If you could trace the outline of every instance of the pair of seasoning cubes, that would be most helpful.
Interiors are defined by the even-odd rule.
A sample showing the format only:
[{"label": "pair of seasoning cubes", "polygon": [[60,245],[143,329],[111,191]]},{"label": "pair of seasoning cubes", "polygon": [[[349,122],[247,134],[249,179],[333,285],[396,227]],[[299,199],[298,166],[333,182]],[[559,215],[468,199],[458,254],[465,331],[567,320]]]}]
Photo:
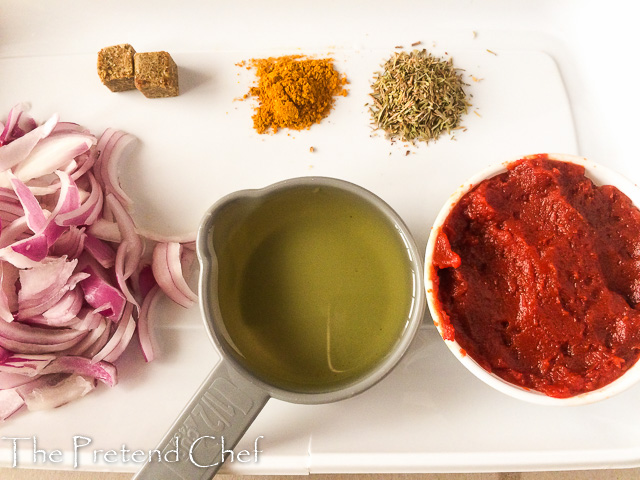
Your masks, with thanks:
[{"label": "pair of seasoning cubes", "polygon": [[130,44],[122,44],[103,48],[98,54],[97,70],[103,84],[107,86],[112,92],[120,92],[136,88],[148,98],[155,98],[171,97],[179,95],[178,69],[176,64],[169,53],[163,51],[155,52],[137,53]]}]

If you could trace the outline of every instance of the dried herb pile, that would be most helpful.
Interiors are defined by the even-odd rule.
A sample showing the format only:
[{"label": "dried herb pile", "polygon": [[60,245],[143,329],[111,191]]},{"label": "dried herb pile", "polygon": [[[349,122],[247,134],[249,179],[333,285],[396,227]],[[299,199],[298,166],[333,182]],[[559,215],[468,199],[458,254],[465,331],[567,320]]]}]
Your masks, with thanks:
[{"label": "dried herb pile", "polygon": [[252,87],[246,97],[250,96],[257,97],[259,103],[253,116],[255,130],[262,134],[270,129],[275,133],[281,128],[300,130],[319,122],[328,115],[333,106],[335,95],[347,96],[347,90],[343,87],[347,82],[346,76],[339,74],[334,68],[332,59],[309,59],[299,55],[293,55],[274,58],[260,59],[252,59],[242,64],[255,69],[258,82],[257,86]]},{"label": "dried herb pile", "polygon": [[413,142],[418,141],[428,142],[436,139],[443,133],[458,129],[462,115],[466,113],[469,105],[464,89],[465,84],[458,69],[454,68],[452,59],[445,60],[434,56],[423,49],[410,52],[396,52],[384,65],[384,72],[376,74],[370,95],[374,101],[370,108],[375,127],[384,130],[390,139]]}]

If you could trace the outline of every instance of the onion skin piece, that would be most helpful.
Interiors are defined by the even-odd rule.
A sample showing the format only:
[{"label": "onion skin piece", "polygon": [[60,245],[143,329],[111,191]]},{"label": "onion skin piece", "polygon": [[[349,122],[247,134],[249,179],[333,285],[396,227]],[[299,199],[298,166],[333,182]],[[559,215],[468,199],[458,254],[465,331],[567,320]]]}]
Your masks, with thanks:
[{"label": "onion skin piece", "polygon": [[41,377],[34,381],[19,387],[16,390],[24,400],[27,407],[30,411],[45,410],[59,407],[85,395],[95,389],[96,382],[93,378],[76,375],[53,374]]}]

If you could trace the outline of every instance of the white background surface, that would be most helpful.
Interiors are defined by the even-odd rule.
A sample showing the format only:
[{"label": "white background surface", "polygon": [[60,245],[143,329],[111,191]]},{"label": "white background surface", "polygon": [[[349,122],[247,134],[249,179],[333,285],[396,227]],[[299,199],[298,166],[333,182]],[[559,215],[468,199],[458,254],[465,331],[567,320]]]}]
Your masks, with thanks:
[{"label": "white background surface", "polygon": [[[261,186],[286,178],[303,175],[330,175],[353,181],[380,195],[402,215],[423,251],[435,215],[448,196],[466,178],[489,164],[544,151],[578,154],[611,167],[637,182],[640,178],[635,146],[638,99],[632,94],[637,42],[626,2],[526,1],[318,2],[40,2],[4,0],[0,3],[0,117],[19,101],[30,102],[34,116],[43,122],[54,111],[99,133],[108,126],[124,129],[140,140],[123,172],[123,184],[136,200],[135,220],[164,234],[194,230],[204,210],[221,196],[236,189]],[[407,357],[387,379],[359,397],[328,406],[297,406],[271,400],[238,448],[252,449],[255,437],[264,436],[259,464],[227,464],[227,471],[247,473],[368,472],[527,470],[640,465],[640,387],[599,404],[572,409],[539,408],[507,397],[486,387],[456,362],[427,319]],[[1,436],[37,436],[40,448],[69,450],[73,435],[91,436],[94,448],[152,449],[217,359],[195,308],[189,311],[168,305],[160,311],[161,351],[158,360],[146,366],[135,345],[119,365],[120,383],[115,389],[102,388],[83,400],[52,412],[21,414],[0,427]],[[437,55],[451,54],[456,65],[483,81],[468,80],[473,106],[463,123],[469,130],[427,146],[408,147],[371,135],[366,102],[373,74],[399,44],[407,47],[417,41]],[[339,98],[329,118],[309,131],[257,136],[251,125],[252,101],[233,101],[247,92],[254,75],[234,65],[241,60],[291,53],[331,55],[349,79],[349,97]],[[151,101],[135,91],[115,94],[101,85],[94,68],[98,49],[125,41],[140,51],[168,50],[180,66],[181,96]],[[9,441],[0,450],[0,465],[9,466]],[[138,466],[130,462],[106,467],[133,472]],[[86,458],[82,468],[104,468]],[[23,467],[33,466],[30,457],[23,456]]]}]

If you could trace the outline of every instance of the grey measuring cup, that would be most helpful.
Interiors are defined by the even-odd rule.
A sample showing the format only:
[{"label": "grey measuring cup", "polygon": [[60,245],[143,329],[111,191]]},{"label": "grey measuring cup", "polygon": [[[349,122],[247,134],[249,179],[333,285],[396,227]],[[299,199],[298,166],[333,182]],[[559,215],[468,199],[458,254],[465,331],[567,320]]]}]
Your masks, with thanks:
[{"label": "grey measuring cup", "polygon": [[[172,462],[149,460],[134,478],[155,480],[170,479],[210,479],[223,464],[222,449],[229,450],[235,446],[270,397],[293,403],[314,404],[333,402],[351,397],[368,389],[388,374],[407,350],[422,320],[426,304],[424,290],[422,260],[409,230],[395,211],[376,195],[357,185],[337,179],[321,177],[302,177],[283,181],[262,189],[240,191],[224,197],[207,211],[198,230],[197,251],[200,264],[199,301],[207,331],[222,357],[157,447],[163,459],[171,450],[183,456]],[[242,315],[248,307],[239,300],[235,306],[227,305],[225,289],[237,284],[245,271],[252,276],[256,261],[273,261],[278,272],[278,255],[259,250],[266,244],[278,242],[280,230],[292,227],[299,216],[320,238],[326,230],[338,229],[330,240],[352,246],[356,255],[363,257],[355,269],[390,258],[396,259],[407,267],[400,271],[407,290],[402,290],[402,315],[391,309],[395,329],[380,349],[381,354],[369,361],[364,353],[346,350],[342,354],[345,361],[362,362],[367,368],[349,370],[331,363],[331,315],[327,316],[326,338],[311,343],[327,344],[328,378],[340,380],[313,383],[315,372],[298,371],[300,380],[285,379],[284,369],[273,369],[272,376],[247,358],[262,349],[260,326],[261,318],[252,318],[256,330],[244,330],[252,337],[247,341],[232,328],[231,319]],[[378,342],[380,334],[364,317],[357,331],[359,345]],[[391,272],[396,267],[395,260],[389,262],[392,268],[371,280],[376,288],[396,289]],[[375,248],[385,248],[383,258],[366,258],[364,247],[350,242],[373,242]],[[348,230],[349,222],[363,223],[362,238],[351,238]],[[304,365],[303,356],[313,349],[303,345],[296,354],[302,359],[290,368]],[[271,298],[270,290],[252,311],[267,312],[262,305]],[[272,341],[270,345],[275,351],[265,362],[279,355],[280,343]],[[306,318],[296,319],[295,325],[305,334]],[[313,264],[315,256],[302,250],[303,257]],[[329,211],[333,214],[339,213],[337,221],[323,215]],[[303,285],[301,292],[313,299],[314,291],[307,291]],[[365,298],[363,304],[374,303],[381,298]],[[328,278],[329,289],[340,278]],[[378,235],[390,242],[377,245]],[[273,278],[260,278],[258,282],[273,283]],[[246,260],[238,253],[249,250]],[[380,304],[375,308],[385,310],[385,305]],[[323,263],[312,268],[326,268]],[[380,231],[376,230],[376,222],[380,222]]]}]

